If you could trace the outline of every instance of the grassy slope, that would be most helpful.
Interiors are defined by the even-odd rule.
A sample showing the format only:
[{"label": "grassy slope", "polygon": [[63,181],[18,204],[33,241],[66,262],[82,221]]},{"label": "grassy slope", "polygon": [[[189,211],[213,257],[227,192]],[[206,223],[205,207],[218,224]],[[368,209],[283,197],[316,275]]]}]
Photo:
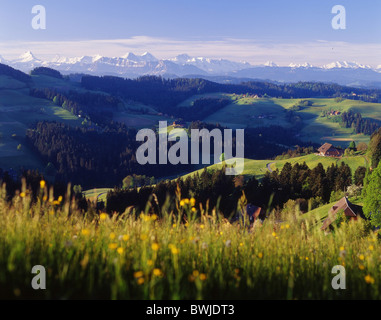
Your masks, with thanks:
[{"label": "grassy slope", "polygon": [[97,188],[93,189],[87,190],[83,192],[84,196],[91,201],[93,201],[95,202],[96,200],[101,201],[106,201],[107,199],[107,193],[112,190],[114,189],[112,188]]},{"label": "grassy slope", "polygon": [[[0,190],[0,266],[2,271],[0,279],[0,299],[69,299],[182,300],[287,299],[291,300],[312,299],[380,299],[381,262],[380,243],[377,239],[377,233],[367,233],[363,221],[344,224],[334,233],[326,235],[317,228],[306,229],[304,223],[295,223],[291,215],[281,224],[271,218],[249,230],[209,215],[198,207],[199,219],[181,223],[181,215],[175,216],[163,207],[163,219],[142,214],[138,220],[134,214],[119,216],[96,215],[91,211],[84,214],[68,203],[52,205],[48,200],[31,206],[30,195],[23,198],[17,195],[9,205]],[[333,277],[332,267],[345,262],[347,290],[333,290],[331,285]],[[30,285],[32,277],[31,270],[36,264],[46,267],[46,290],[33,290]],[[185,208],[183,214],[190,216],[190,208]]]},{"label": "grassy slope", "polygon": [[[342,112],[347,111],[360,112],[364,118],[370,118],[381,120],[381,103],[367,103],[362,101],[346,100],[338,103],[333,99],[310,98],[309,100],[313,102],[313,106],[302,109],[298,114],[303,120],[306,125],[301,133],[301,139],[318,143],[331,142],[337,145],[348,146],[348,141],[365,142],[369,142],[369,136],[359,135],[353,134],[352,129],[341,128],[338,123],[334,123],[330,119],[319,117],[322,111],[338,110]],[[264,98],[256,99],[227,94],[220,93],[213,96],[218,97],[223,97],[232,99],[231,104],[204,119],[205,122],[218,123],[233,128],[252,127],[278,125],[286,127],[291,127],[285,118],[285,110],[297,103],[302,99],[290,99]],[[180,106],[187,107],[191,107],[194,100],[212,95],[197,95],[181,103]],[[257,119],[260,114],[271,114],[273,118]]]},{"label": "grassy slope", "polygon": [[[341,161],[349,165],[353,173],[359,166],[363,166],[367,167],[368,163],[365,157],[360,155],[356,156],[348,157],[343,157],[342,159],[338,159],[327,157],[322,157],[312,154],[305,156],[282,160],[257,160],[245,159],[245,164],[243,173],[246,177],[250,177],[254,176],[258,179],[261,179],[268,170],[266,165],[270,166],[271,170],[282,169],[284,165],[288,162],[292,164],[305,162],[311,169],[317,166],[319,162],[322,163],[325,169],[329,167],[332,164],[336,164],[340,165]],[[208,170],[213,170],[220,169],[223,165],[219,163],[212,165],[208,167],[207,166]],[[197,173],[201,174],[203,170],[201,169],[183,176],[185,178],[192,175]]]},{"label": "grassy slope", "polygon": [[[299,217],[299,222],[303,220],[308,222],[310,227],[315,228],[321,228],[323,222],[328,216],[328,212],[337,201],[335,201],[312,210],[300,216]],[[362,200],[361,198],[349,198],[350,202],[357,205],[363,205]]]},{"label": "grassy slope", "polygon": [[[5,76],[0,76],[0,167],[4,169],[24,167],[38,169],[42,170],[45,166],[24,144],[25,131],[34,123],[42,120],[63,122],[69,125],[77,126],[81,124],[80,120],[69,112],[55,105],[50,101],[29,96],[29,90],[23,83]],[[34,85],[38,86],[50,83],[54,86],[59,84],[68,86],[74,84],[70,82],[47,77],[33,77]],[[21,150],[17,150],[18,144],[22,145]],[[51,79],[51,83],[46,79]]]}]

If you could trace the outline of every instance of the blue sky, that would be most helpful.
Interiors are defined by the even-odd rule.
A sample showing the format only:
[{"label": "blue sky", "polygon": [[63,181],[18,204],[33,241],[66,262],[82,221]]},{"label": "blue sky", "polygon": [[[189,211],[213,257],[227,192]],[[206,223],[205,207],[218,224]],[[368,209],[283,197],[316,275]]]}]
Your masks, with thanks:
[{"label": "blue sky", "polygon": [[[58,54],[71,56],[99,54],[113,56],[119,56],[131,51],[138,53],[149,51],[160,58],[170,57],[184,52],[216,58],[227,58],[235,60],[245,60],[255,64],[271,60],[281,64],[309,62],[318,64],[335,60],[354,60],[364,64],[381,65],[381,59],[376,58],[381,55],[381,0],[343,0],[339,1],[323,0],[269,0],[265,1],[243,0],[116,0],[100,1],[70,0],[0,0],[0,55],[7,57],[18,55],[27,50],[32,50],[35,55],[45,56]],[[32,30],[31,25],[31,8],[37,4],[45,5],[47,13],[47,30]],[[337,4],[344,5],[347,15],[347,30],[334,30],[331,26],[331,21],[334,16],[331,12],[332,7]]]}]

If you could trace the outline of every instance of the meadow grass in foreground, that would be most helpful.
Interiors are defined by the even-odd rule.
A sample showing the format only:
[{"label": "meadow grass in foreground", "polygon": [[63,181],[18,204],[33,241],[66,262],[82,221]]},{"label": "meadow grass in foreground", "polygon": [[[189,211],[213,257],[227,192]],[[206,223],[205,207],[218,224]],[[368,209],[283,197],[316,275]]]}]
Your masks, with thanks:
[{"label": "meadow grass in foreground", "polygon": [[[10,203],[6,201],[4,187],[0,195],[0,298],[11,299],[23,298],[32,299],[364,299],[380,299],[381,259],[380,245],[375,232],[369,230],[363,221],[346,223],[333,233],[326,235],[318,228],[309,227],[314,224],[313,217],[302,219],[295,214],[283,218],[282,223],[270,218],[250,229],[238,223],[232,224],[218,216],[216,209],[209,216],[200,208],[193,207],[195,199],[173,199],[187,218],[185,223],[167,211],[165,205],[161,211],[162,217],[147,214],[151,206],[137,217],[131,209],[122,215],[96,214],[93,210],[83,214],[77,210],[75,204],[54,199],[43,184],[36,203],[32,204],[27,189],[15,196]],[[31,287],[31,281],[34,276],[31,272],[33,265],[43,265],[46,269],[46,290],[35,291]],[[331,271],[334,265],[343,265],[346,269],[346,290],[333,290],[331,284],[334,275]]]}]

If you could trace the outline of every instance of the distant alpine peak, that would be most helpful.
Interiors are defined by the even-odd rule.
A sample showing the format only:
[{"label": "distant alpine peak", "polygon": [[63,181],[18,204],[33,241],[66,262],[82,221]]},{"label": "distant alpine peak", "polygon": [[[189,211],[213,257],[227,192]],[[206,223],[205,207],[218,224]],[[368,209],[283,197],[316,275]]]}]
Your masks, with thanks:
[{"label": "distant alpine peak", "polygon": [[61,56],[57,54],[50,62],[53,63],[64,63],[68,62],[68,58],[64,57]]},{"label": "distant alpine peak", "polygon": [[158,59],[152,55],[152,54],[148,52],[144,52],[141,56],[143,58],[147,61],[157,61]]},{"label": "distant alpine peak", "polygon": [[36,61],[40,60],[36,58],[31,51],[28,51],[24,53],[17,59],[20,62],[26,62]]},{"label": "distant alpine peak", "polygon": [[184,53],[179,55],[178,55],[173,59],[181,59],[188,60],[192,58],[188,55],[189,54]]},{"label": "distant alpine peak", "polygon": [[352,62],[344,61],[337,61],[323,66],[324,69],[343,68],[359,69],[359,68],[364,69],[371,69],[371,67],[367,65],[363,65],[353,61]]},{"label": "distant alpine peak", "polygon": [[137,55],[131,52],[128,52],[128,53],[121,57],[121,58],[132,61],[137,62],[143,62],[158,61],[158,59],[148,52],[145,52],[141,55]]},{"label": "distant alpine peak", "polygon": [[103,56],[98,54],[94,56],[93,57],[93,62],[95,62],[102,59],[103,57]]},{"label": "distant alpine peak", "polygon": [[122,58],[130,60],[136,59],[137,57],[134,53],[130,52],[126,53],[126,54],[122,56]]},{"label": "distant alpine peak", "polygon": [[264,66],[271,67],[278,67],[278,65],[272,61],[267,61],[264,65]]},{"label": "distant alpine peak", "polygon": [[291,68],[310,68],[314,67],[313,65],[307,62],[306,62],[302,64],[298,64],[292,63],[288,66]]},{"label": "distant alpine peak", "polygon": [[27,73],[37,67],[45,67],[54,69],[64,74],[79,73],[103,76],[108,75],[134,78],[145,75],[158,75],[172,77],[200,76],[227,77],[246,79],[263,79],[284,82],[291,81],[310,81],[333,82],[346,85],[359,85],[363,86],[372,85],[381,86],[381,64],[376,68],[354,62],[338,61],[324,65],[314,66],[309,63],[292,63],[288,65],[283,63],[279,65],[271,61],[261,64],[252,64],[242,61],[229,60],[225,58],[218,58],[198,56],[193,56],[183,53],[171,58],[163,59],[158,59],[150,53],[146,52],[137,54],[129,52],[122,56],[109,57],[98,54],[89,56],[64,56],[58,55],[52,59],[46,60],[36,58],[30,50],[15,59],[6,60],[0,56],[0,63],[5,64]]},{"label": "distant alpine peak", "polygon": [[[169,59],[171,61],[175,63],[184,64],[185,64],[192,61],[192,57],[185,53],[181,54],[176,56],[176,57]],[[193,62],[195,61],[194,59]]]}]

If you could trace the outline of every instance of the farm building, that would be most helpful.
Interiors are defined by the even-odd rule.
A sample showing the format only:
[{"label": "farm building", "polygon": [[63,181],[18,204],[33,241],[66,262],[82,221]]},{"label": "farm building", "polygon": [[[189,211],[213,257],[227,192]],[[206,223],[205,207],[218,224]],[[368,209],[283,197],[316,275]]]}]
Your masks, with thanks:
[{"label": "farm building", "polygon": [[[246,208],[245,212],[246,210],[247,217],[250,222],[250,223],[254,223],[257,219],[264,220],[266,216],[265,210],[263,208],[256,206],[252,204],[247,204]],[[242,214],[241,212],[238,219],[242,219],[244,218]]]},{"label": "farm building", "polygon": [[333,116],[339,115],[342,113],[339,111],[330,111],[328,114],[328,115]]},{"label": "farm building", "polygon": [[181,120],[176,120],[178,121],[174,121],[172,125],[174,128],[184,128],[185,124],[185,122]]},{"label": "farm building", "polygon": [[336,203],[329,211],[328,216],[323,222],[323,226],[321,228],[322,230],[326,230],[330,228],[331,224],[335,221],[339,212],[343,212],[345,216],[350,218],[352,220],[357,220],[359,217],[365,219],[361,206],[355,205],[350,202],[347,197],[344,197]]},{"label": "farm building", "polygon": [[325,143],[318,149],[319,155],[327,157],[341,157],[343,154],[342,150],[335,148],[332,144],[328,143]]}]

